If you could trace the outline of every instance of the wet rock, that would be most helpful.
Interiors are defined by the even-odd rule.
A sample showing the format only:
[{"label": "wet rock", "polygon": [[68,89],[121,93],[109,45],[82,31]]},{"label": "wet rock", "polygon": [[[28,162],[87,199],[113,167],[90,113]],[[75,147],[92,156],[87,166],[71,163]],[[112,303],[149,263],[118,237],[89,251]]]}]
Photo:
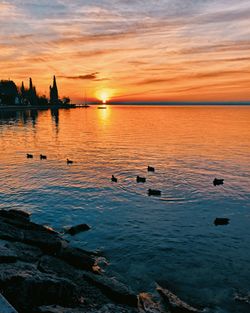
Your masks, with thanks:
[{"label": "wet rock", "polygon": [[25,230],[23,233],[24,239],[23,237],[23,242],[37,247],[41,249],[44,253],[53,254],[58,253],[64,245],[67,245],[67,243],[63,241],[60,237],[52,233],[48,233],[43,231],[31,230]]},{"label": "wet rock", "polygon": [[0,239],[12,241],[23,241],[24,238],[23,231],[11,225],[9,225],[5,223],[1,220],[0,221]]},{"label": "wet rock", "polygon": [[31,214],[27,212],[22,210],[10,209],[9,212],[10,213],[17,217],[28,220],[30,220],[30,218]]},{"label": "wet rock", "polygon": [[230,219],[228,218],[216,218],[214,221],[214,223],[216,226],[221,225],[225,225],[229,224]]},{"label": "wet rock", "polygon": [[166,310],[163,309],[160,303],[154,301],[151,295],[147,293],[140,293],[138,296],[138,309],[140,313],[166,313]]},{"label": "wet rock", "polygon": [[18,262],[13,265],[8,265],[1,266],[0,281],[0,288],[4,291],[4,295],[16,308],[22,312],[31,312],[31,308],[38,306],[50,304],[70,305],[74,306],[78,304],[80,296],[78,293],[77,286],[70,280],[39,272],[34,265],[29,265]]},{"label": "wet rock", "polygon": [[95,258],[92,256],[86,253],[85,251],[78,248],[68,247],[64,247],[66,248],[62,248],[57,255],[57,257],[63,260],[69,264],[79,269],[91,271],[96,264]]},{"label": "wet rock", "polygon": [[72,236],[77,234],[81,232],[88,231],[90,228],[90,226],[86,224],[78,224],[80,225],[73,226],[66,230],[65,233],[72,235]]},{"label": "wet rock", "polygon": [[43,253],[42,250],[37,247],[28,245],[20,242],[7,242],[6,247],[7,247],[15,252],[16,255],[18,260],[30,263],[33,262],[37,262],[40,257]]},{"label": "wet rock", "polygon": [[106,304],[101,308],[90,313],[134,313],[138,312],[138,311],[132,308],[131,308],[124,306],[112,304]]},{"label": "wet rock", "polygon": [[4,297],[0,294],[0,312],[3,313],[17,313],[16,311]]},{"label": "wet rock", "polygon": [[47,253],[55,253],[60,250],[62,246],[67,243],[61,239],[57,233],[45,227],[31,222],[25,218],[21,217],[21,219],[14,214],[14,218],[10,211],[0,210],[0,239],[3,239],[16,242],[21,242],[36,246],[40,248]]},{"label": "wet rock", "polygon": [[39,260],[37,266],[38,270],[45,273],[59,276],[64,277],[73,281],[80,281],[82,278],[82,272],[76,269],[72,266],[62,260],[59,259],[53,256],[45,255],[43,255]]},{"label": "wet rock", "polygon": [[17,261],[17,255],[13,249],[9,249],[8,247],[8,243],[5,241],[0,241],[0,263],[13,263]]},{"label": "wet rock", "polygon": [[52,306],[45,306],[39,307],[37,312],[40,313],[135,313],[139,311],[134,310],[134,309],[123,306],[112,304],[107,304],[99,308],[88,307],[76,308],[67,308],[56,305]]},{"label": "wet rock", "polygon": [[191,306],[183,301],[170,291],[167,289],[161,287],[161,286],[157,284],[157,290],[162,297],[163,299],[166,303],[170,311],[170,312],[177,313],[185,313],[202,312],[202,310],[197,309]]},{"label": "wet rock", "polygon": [[9,218],[15,220],[13,219],[20,220],[29,221],[30,217],[30,214],[24,211],[20,210],[10,209],[12,210],[6,210],[2,209],[1,211],[0,209],[0,216],[3,217]]},{"label": "wet rock", "polygon": [[12,216],[6,217],[8,216],[1,216],[1,222],[15,226],[17,228],[24,230],[31,230],[49,233],[51,234],[58,235],[58,233],[51,228],[50,228],[46,226],[40,225],[32,222],[27,219],[21,218],[18,217],[18,218]]},{"label": "wet rock", "polygon": [[67,308],[57,305],[54,305],[50,306],[41,306],[37,309],[37,313],[84,313],[89,312],[84,309],[74,308]]},{"label": "wet rock", "polygon": [[250,305],[250,292],[247,294],[237,294],[239,293],[234,294],[234,300],[237,301],[242,302],[246,304]]},{"label": "wet rock", "polygon": [[128,305],[132,307],[137,307],[137,296],[126,286],[120,282],[113,278],[108,278],[104,276],[100,275],[95,275],[90,273],[86,273],[83,277],[92,284],[98,288],[109,298],[117,303],[124,304]]},{"label": "wet rock", "polygon": [[[67,313],[132,313],[136,310],[119,304],[127,304],[136,307],[137,301],[137,297],[123,285],[112,279],[107,278],[94,274],[95,270],[100,270],[95,260],[100,253],[92,252],[77,248],[71,247],[68,244],[59,234],[45,227],[29,221],[29,217],[24,214],[4,210],[0,210],[0,289],[5,297],[22,313],[54,312]],[[109,304],[112,298],[118,304]]]}]

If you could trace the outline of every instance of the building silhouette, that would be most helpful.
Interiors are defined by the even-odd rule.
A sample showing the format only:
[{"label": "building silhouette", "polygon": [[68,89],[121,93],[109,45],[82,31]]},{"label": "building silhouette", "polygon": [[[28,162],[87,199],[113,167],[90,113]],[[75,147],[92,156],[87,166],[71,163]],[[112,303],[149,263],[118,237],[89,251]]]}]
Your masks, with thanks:
[{"label": "building silhouette", "polygon": [[53,104],[57,104],[59,103],[58,90],[56,80],[55,74],[53,77],[53,84],[54,85],[50,86],[50,103]]},{"label": "building silhouette", "polygon": [[[32,78],[29,78],[29,87],[25,88],[24,81],[18,89],[14,81],[9,80],[0,80],[0,105],[5,105],[18,106],[16,105],[33,106],[48,105],[49,103],[53,105],[59,105],[63,103],[59,98],[58,94],[58,90],[55,76],[53,76],[53,84],[50,88],[50,99],[48,100],[46,96],[37,94],[36,88],[33,84]],[[69,97],[64,100],[70,101]]]},{"label": "building silhouette", "polygon": [[20,100],[17,87],[15,83],[13,81],[9,80],[1,80],[0,83],[0,105],[18,105],[20,104]]}]

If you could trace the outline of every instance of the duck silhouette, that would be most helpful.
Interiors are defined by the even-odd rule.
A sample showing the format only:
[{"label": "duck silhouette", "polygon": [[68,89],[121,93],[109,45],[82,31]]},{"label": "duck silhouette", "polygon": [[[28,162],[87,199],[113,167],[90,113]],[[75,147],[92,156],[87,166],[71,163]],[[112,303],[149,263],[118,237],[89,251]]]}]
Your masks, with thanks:
[{"label": "duck silhouette", "polygon": [[160,190],[152,189],[148,189],[148,195],[151,196],[161,196],[161,191]]},{"label": "duck silhouette", "polygon": [[40,160],[48,159],[47,158],[47,156],[45,155],[40,154]]},{"label": "duck silhouette", "polygon": [[223,185],[224,183],[224,179],[218,179],[216,177],[213,181],[213,185],[215,186],[219,185]]},{"label": "duck silhouette", "polygon": [[26,157],[29,158],[33,158],[33,155],[32,154],[28,154],[27,152]]},{"label": "duck silhouette", "polygon": [[147,170],[149,171],[147,172],[155,172],[155,168],[151,166],[148,166]]},{"label": "duck silhouette", "polygon": [[117,182],[119,180],[113,175],[112,174],[111,181],[113,182]]},{"label": "duck silhouette", "polygon": [[73,164],[73,161],[68,159],[67,158],[67,162],[66,160],[67,164]]},{"label": "duck silhouette", "polygon": [[145,183],[146,182],[146,178],[144,177],[137,176],[136,178],[136,182],[139,183]]}]

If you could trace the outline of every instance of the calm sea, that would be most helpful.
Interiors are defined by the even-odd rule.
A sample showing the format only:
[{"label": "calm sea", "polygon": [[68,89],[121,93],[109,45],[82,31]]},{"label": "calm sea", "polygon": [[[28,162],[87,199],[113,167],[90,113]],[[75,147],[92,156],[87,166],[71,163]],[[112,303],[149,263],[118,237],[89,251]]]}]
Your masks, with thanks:
[{"label": "calm sea", "polygon": [[[0,112],[0,178],[0,208],[11,208],[22,209],[32,212],[34,221],[49,225],[60,231],[65,227],[80,223],[87,223],[92,226],[91,230],[71,238],[72,245],[102,251],[109,262],[109,266],[103,265],[106,272],[129,284],[136,292],[145,291],[154,292],[156,280],[167,287],[189,303],[209,307],[212,312],[249,312],[249,306],[233,300],[235,294],[248,295],[250,291],[250,151],[250,107],[111,107],[101,110],[96,107],[54,111]],[[226,226],[214,226],[213,222],[216,217],[230,217],[230,224]],[[161,189],[162,197],[149,197],[146,192],[150,188]],[[223,186],[214,187],[212,182],[215,177],[226,179]],[[147,178],[146,184],[136,184],[136,174]],[[147,165],[155,166],[155,173],[147,173]],[[48,160],[39,161],[39,153],[47,154]],[[118,183],[111,183],[110,178],[113,173],[118,179]],[[34,153],[34,159],[26,159],[26,153]],[[75,162],[72,166],[66,164],[67,157]]]}]

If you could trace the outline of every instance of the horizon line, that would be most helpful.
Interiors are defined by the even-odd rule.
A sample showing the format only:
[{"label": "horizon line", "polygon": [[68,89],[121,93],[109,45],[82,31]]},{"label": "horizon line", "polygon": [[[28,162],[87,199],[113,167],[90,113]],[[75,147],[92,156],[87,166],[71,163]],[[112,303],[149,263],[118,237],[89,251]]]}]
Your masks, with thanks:
[{"label": "horizon line", "polygon": [[98,105],[102,104],[105,105],[156,105],[184,105],[239,105],[250,105],[250,101],[249,100],[247,101],[107,101],[107,103],[100,103],[100,101],[90,101],[89,104]]}]

